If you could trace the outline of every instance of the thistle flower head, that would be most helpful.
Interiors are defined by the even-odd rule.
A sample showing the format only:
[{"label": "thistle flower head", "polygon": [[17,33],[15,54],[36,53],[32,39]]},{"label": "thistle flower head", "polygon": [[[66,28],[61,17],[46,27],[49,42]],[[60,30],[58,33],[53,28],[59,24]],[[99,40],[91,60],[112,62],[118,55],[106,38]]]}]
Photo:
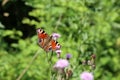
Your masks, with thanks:
[{"label": "thistle flower head", "polygon": [[60,50],[56,50],[55,52],[57,53],[57,57],[60,58],[60,55],[62,51]]},{"label": "thistle flower head", "polygon": [[59,54],[63,51],[59,50],[54,51],[58,54]]},{"label": "thistle flower head", "polygon": [[67,54],[66,55],[66,59],[68,60],[73,56],[69,53]]},{"label": "thistle flower head", "polygon": [[54,67],[60,69],[58,68],[63,69],[69,65],[69,62],[67,60],[63,59],[59,59],[54,66]]},{"label": "thistle flower head", "polygon": [[93,54],[92,53],[91,58],[95,59],[97,57],[95,56],[97,55]]},{"label": "thistle flower head", "polygon": [[89,72],[82,72],[80,75],[80,79],[83,80],[94,80],[93,74]]},{"label": "thistle flower head", "polygon": [[60,36],[61,38],[61,35],[57,33],[53,33],[52,35],[54,40],[57,40]]}]

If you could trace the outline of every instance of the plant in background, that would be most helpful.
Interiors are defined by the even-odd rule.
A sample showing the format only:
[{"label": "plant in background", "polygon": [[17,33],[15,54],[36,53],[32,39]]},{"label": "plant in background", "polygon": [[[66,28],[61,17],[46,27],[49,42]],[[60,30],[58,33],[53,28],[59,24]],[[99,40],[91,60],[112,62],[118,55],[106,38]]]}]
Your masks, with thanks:
[{"label": "plant in background", "polygon": [[[60,34],[54,33],[50,36],[42,29],[38,28],[40,29],[35,30],[37,31],[38,39],[38,43],[40,47],[44,49],[44,52],[45,50],[47,55],[50,55],[46,57],[48,62],[49,67],[48,71],[49,70],[48,72],[50,72],[50,79],[53,80],[70,80],[68,79],[72,78],[73,73],[72,68],[71,66],[70,68],[70,58],[73,56],[69,53],[66,54],[66,58],[64,60],[61,56],[61,48],[60,44],[56,41],[61,35]],[[94,54],[92,54],[89,60],[85,61],[84,65],[83,66],[87,65],[90,66],[91,67],[90,69],[94,70],[93,67],[94,64],[95,66],[95,61],[96,55]],[[93,75],[88,72],[83,72],[81,75],[81,80],[93,80]],[[28,69],[35,59],[37,57],[38,53],[36,53],[33,57],[33,58],[30,63],[23,71],[23,73],[21,73],[21,75],[16,79],[19,80],[20,80],[25,73],[25,71],[26,73]],[[55,51],[56,54],[57,52],[57,59],[58,59],[56,63],[54,65],[52,58],[55,56],[53,55]],[[86,69],[84,68],[86,71],[87,69],[86,67]],[[47,53],[50,52],[52,53]],[[53,67],[53,71],[52,69]],[[87,64],[86,63],[87,61]],[[48,78],[49,80],[49,77]]]},{"label": "plant in background", "polygon": [[[59,80],[64,80],[69,79],[72,75],[72,70],[68,67],[70,67],[70,63],[69,60],[71,57],[71,54],[67,54],[67,55],[66,59],[61,59],[63,58],[58,59],[58,60],[54,65],[53,67],[56,72],[56,79]],[[69,58],[69,59],[68,59],[68,58]]]},{"label": "plant in background", "polygon": [[[95,80],[120,80],[120,73],[119,75],[120,68],[119,62],[120,42],[120,16],[119,18],[120,10],[119,8],[120,2],[119,0],[62,0],[9,0],[1,0],[0,2],[2,6],[0,8],[0,35],[0,58],[1,56],[0,63],[0,80],[15,80],[24,68],[27,67],[29,61],[34,62],[27,71],[22,78],[22,80],[48,80],[51,75],[56,76],[57,71],[49,70],[50,66],[53,67],[56,62],[60,59],[64,59],[65,53],[71,52],[73,57],[68,60],[69,66],[64,69],[65,75],[64,75],[67,79],[74,80],[79,80],[80,78],[79,76],[81,73],[86,71],[93,74]],[[37,42],[37,37],[35,31],[38,27],[44,28],[49,34],[55,31],[60,33],[63,37],[59,39],[61,45],[63,45],[62,50],[55,51],[56,53],[43,54],[39,56],[35,54],[35,57],[37,56],[36,60],[32,59],[35,52],[40,48],[36,46]],[[97,57],[95,61],[91,56],[91,53],[96,53]],[[40,49],[38,53],[45,53]],[[51,65],[48,64],[48,60],[51,60]],[[98,63],[97,67],[95,70],[96,64],[94,63]],[[51,52],[51,47],[48,48]],[[46,56],[49,56],[47,61]],[[104,73],[106,75],[103,75],[103,71]],[[57,53],[57,57],[55,56]]]},{"label": "plant in background", "polygon": [[[54,79],[52,80],[57,79],[57,80],[68,79],[70,77],[71,77],[70,71],[67,67],[69,66],[69,59],[72,57],[71,54],[67,54],[66,57],[66,59],[62,59],[60,55],[61,55],[61,49],[60,51],[61,46],[60,45],[56,45],[59,43],[55,41],[62,35],[55,33],[53,33],[52,36],[50,36],[41,29],[37,29],[38,37],[39,41],[38,39],[39,42],[38,43],[42,49],[43,48],[46,52],[47,50],[47,52],[52,51],[51,56],[48,56],[46,57],[50,59],[47,59],[50,66],[49,68],[51,69],[48,69],[52,71],[50,71],[51,73],[50,74],[51,78],[49,79]],[[56,72],[55,74],[52,74],[53,71],[52,70],[53,60],[52,62],[52,57],[55,57],[53,56],[54,50],[57,54],[58,61],[54,64],[54,66],[53,67]],[[56,75],[54,78],[53,75]],[[67,71],[64,70],[67,69]],[[49,54],[51,53],[46,53]],[[47,49],[48,47],[48,51]]]},{"label": "plant in background", "polygon": [[[90,59],[87,60],[84,60],[82,64],[83,64],[83,67],[88,66],[86,68],[84,68],[84,71],[80,74],[80,78],[81,80],[94,80],[94,76],[93,73],[94,73],[95,67],[96,65],[95,64],[96,55],[95,54],[93,54],[90,56]],[[87,70],[89,70],[87,71]],[[90,71],[88,72],[88,71]],[[89,57],[89,56],[88,57]]]}]

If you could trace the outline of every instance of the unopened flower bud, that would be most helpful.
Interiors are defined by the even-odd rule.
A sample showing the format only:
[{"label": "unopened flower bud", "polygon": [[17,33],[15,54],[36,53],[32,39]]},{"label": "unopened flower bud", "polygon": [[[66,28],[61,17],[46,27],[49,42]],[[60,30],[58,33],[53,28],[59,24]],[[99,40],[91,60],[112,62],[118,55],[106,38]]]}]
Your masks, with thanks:
[{"label": "unopened flower bud", "polygon": [[87,62],[88,65],[92,65],[91,61],[89,59]]},{"label": "unopened flower bud", "polygon": [[93,54],[90,56],[94,59],[97,57],[95,56],[97,55]]},{"label": "unopened flower bud", "polygon": [[82,61],[82,65],[86,65],[86,61],[84,61],[86,60]]},{"label": "unopened flower bud", "polygon": [[66,59],[69,60],[72,56],[72,55],[68,53],[66,56]]},{"label": "unopened flower bud", "polygon": [[97,66],[93,64],[92,66],[91,64],[91,68],[94,70],[96,67]]}]

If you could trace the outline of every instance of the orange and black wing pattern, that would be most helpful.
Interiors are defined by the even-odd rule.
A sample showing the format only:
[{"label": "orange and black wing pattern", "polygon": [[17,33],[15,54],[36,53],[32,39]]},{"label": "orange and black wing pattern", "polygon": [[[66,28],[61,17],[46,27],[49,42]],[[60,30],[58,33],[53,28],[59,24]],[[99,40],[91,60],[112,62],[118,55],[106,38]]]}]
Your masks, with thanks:
[{"label": "orange and black wing pattern", "polygon": [[39,28],[38,30],[37,28],[38,41],[39,46],[45,50],[46,52],[53,51],[57,50],[60,45],[57,41],[52,38],[52,36],[49,36],[44,30]]}]

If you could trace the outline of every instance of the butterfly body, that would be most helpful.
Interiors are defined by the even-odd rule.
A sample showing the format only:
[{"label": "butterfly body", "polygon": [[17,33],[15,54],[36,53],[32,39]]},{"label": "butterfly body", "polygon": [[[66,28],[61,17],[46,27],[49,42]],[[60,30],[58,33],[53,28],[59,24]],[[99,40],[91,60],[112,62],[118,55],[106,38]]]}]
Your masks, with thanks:
[{"label": "butterfly body", "polygon": [[56,47],[61,45],[57,42],[57,41],[53,39],[53,37],[48,35],[44,30],[39,28],[38,30],[37,28],[38,41],[39,46],[45,50],[46,52],[53,51],[57,50],[58,48]]}]

